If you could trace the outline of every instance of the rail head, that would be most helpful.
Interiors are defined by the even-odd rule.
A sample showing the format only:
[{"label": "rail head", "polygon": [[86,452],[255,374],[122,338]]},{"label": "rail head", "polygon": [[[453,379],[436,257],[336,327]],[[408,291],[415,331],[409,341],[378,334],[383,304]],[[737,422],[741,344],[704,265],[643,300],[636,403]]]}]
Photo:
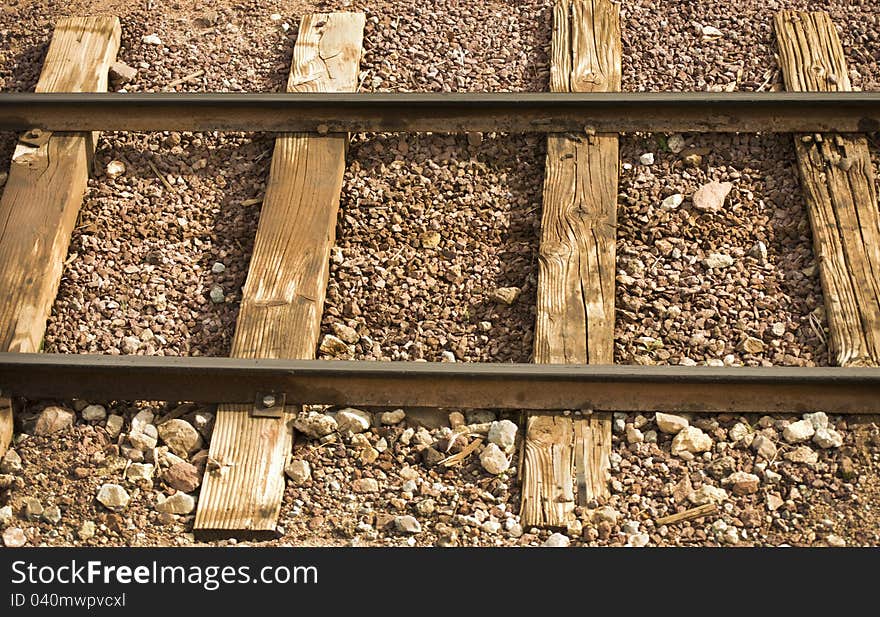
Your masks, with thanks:
[{"label": "rail head", "polygon": [[446,132],[495,131],[517,133],[664,132],[880,132],[880,92],[679,93],[608,93],[8,93],[0,94],[0,130],[86,131],[91,130],[147,131],[169,130],[342,133],[353,132]]},{"label": "rail head", "polygon": [[443,363],[346,361],[2,353],[0,357],[0,388],[5,394],[33,399],[152,400],[252,404],[265,391],[284,396],[288,405],[316,404],[382,407],[486,408],[540,410],[562,413],[568,410],[609,411],[655,411],[753,413],[825,411],[829,413],[880,413],[880,368],[796,367],[715,367]]}]

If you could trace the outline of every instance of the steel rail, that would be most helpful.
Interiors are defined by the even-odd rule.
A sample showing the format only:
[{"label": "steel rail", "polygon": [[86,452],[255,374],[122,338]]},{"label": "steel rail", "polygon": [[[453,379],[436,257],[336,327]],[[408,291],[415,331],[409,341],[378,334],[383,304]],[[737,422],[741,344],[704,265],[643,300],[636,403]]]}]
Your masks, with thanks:
[{"label": "steel rail", "polygon": [[791,93],[685,93],[280,93],[258,94],[224,93],[16,93],[0,95],[0,130],[90,131],[95,130],[141,131],[245,131],[333,133],[346,132],[451,132],[485,131],[553,133],[632,132],[872,132],[880,130],[880,92]]},{"label": "steel rail", "polygon": [[138,400],[252,403],[265,393],[284,394],[287,404],[325,404],[382,407],[490,408],[548,410],[654,411],[755,413],[824,411],[830,413],[855,414],[880,412],[880,368],[712,367],[503,364],[241,359],[225,358],[0,353],[0,387],[5,395],[39,399]]}]

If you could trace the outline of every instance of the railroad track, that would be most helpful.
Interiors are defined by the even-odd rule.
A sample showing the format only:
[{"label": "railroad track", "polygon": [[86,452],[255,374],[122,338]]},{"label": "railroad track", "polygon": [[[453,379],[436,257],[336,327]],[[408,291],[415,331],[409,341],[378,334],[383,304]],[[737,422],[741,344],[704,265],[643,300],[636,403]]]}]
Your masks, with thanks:
[{"label": "railroad track", "polygon": [[[491,407],[525,410],[522,517],[525,525],[563,526],[577,504],[607,495],[612,411],[679,411],[752,413],[821,411],[851,414],[880,412],[880,290],[880,220],[865,133],[880,130],[880,93],[850,92],[843,51],[831,20],[823,13],[780,12],[775,22],[788,93],[620,94],[620,29],[616,6],[606,0],[558,0],[554,12],[551,94],[354,94],[363,37],[364,15],[355,13],[314,14],[303,18],[286,94],[106,94],[107,69],[119,46],[120,26],[115,17],[71,18],[59,23],[35,94],[0,94],[0,130],[23,130],[0,207],[0,287],[9,291],[0,302],[0,424],[0,450],[12,435],[12,398],[156,398],[220,403],[210,458],[235,462],[222,473],[206,473],[195,526],[200,536],[272,537],[284,487],[283,470],[292,445],[292,421],[302,404],[444,407]],[[536,340],[533,365],[324,362],[314,361],[345,162],[347,131],[536,132],[548,134],[539,273]],[[613,367],[613,343],[618,133],[631,131],[708,132],[765,131],[793,133],[823,284],[836,368]],[[163,358],[38,354],[85,186],[95,142],[91,130],[272,131],[278,136],[231,358]]]}]

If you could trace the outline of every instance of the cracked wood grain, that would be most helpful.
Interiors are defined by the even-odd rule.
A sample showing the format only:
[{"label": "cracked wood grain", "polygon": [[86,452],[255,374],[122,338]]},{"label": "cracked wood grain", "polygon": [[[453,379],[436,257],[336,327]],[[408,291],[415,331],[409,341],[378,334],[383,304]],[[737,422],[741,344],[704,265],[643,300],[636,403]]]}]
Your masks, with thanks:
[{"label": "cracked wood grain", "polygon": [[[31,353],[40,351],[48,317],[59,285],[72,231],[77,218],[87,184],[89,167],[98,133],[66,133],[53,136],[36,146],[21,140],[16,146],[0,205],[0,301],[0,351]],[[116,17],[64,17],[56,25],[36,88],[36,92],[81,92],[106,90],[109,66],[115,59],[120,43],[120,24]],[[12,434],[12,414],[10,401],[0,398],[0,455],[5,452]]]},{"label": "cracked wood grain", "polygon": [[[593,134],[588,127],[582,136],[548,136],[540,248],[534,361],[540,363],[613,363],[614,291],[618,165],[618,136],[614,134]],[[611,437],[611,414],[598,413],[575,419],[534,414],[528,416],[524,451],[521,517],[525,526],[565,526],[576,505],[608,496]],[[554,26],[552,42],[551,88],[555,92],[586,92],[619,91],[621,86],[621,45],[618,6],[608,0],[559,0],[554,7]]]},{"label": "cracked wood grain", "polygon": [[[880,218],[869,150],[864,134],[795,135],[794,141],[802,187],[811,223],[815,253],[823,288],[833,361],[839,366],[877,366],[880,355]],[[826,12],[781,11],[774,16],[780,61],[787,89],[794,91],[852,91],[843,49],[832,21]]]},{"label": "cracked wood grain", "polygon": [[[306,134],[285,134],[276,140],[266,192],[232,348],[234,357],[306,359],[315,358],[329,270],[329,254],[335,240],[335,229],[345,163],[346,135],[318,137]],[[270,536],[274,531],[283,498],[285,466],[292,446],[292,423],[299,408],[285,407],[282,418],[250,417],[247,407],[220,405],[210,447],[210,458],[217,464],[206,472],[195,523],[195,532],[201,536]],[[310,14],[302,18],[288,82],[288,91],[356,91],[365,20],[363,13]]]}]

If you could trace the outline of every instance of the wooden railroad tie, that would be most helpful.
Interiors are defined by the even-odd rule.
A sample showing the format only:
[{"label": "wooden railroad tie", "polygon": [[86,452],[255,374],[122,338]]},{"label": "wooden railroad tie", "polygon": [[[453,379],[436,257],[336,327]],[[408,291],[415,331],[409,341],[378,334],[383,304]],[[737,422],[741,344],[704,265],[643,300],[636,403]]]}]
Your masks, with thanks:
[{"label": "wooden railroad tie", "polygon": [[[811,223],[816,261],[819,267],[834,362],[841,366],[877,366],[880,359],[880,218],[869,150],[864,134],[794,135],[794,142],[805,200]],[[825,91],[844,92],[852,90],[843,49],[831,17],[825,12],[781,11],[775,15],[780,61],[787,89],[795,91]]]},{"label": "wooden railroad tie", "polygon": [[[614,134],[586,134],[579,137],[548,136],[540,246],[534,361],[538,363],[613,363],[613,349],[618,162],[618,136]],[[597,413],[576,419],[532,413],[527,419],[522,461],[522,492],[521,513],[523,525],[564,526],[573,513],[574,507],[608,495],[611,442],[611,414]],[[555,4],[551,62],[551,89],[555,92],[619,91],[621,87],[621,43],[618,5],[608,0],[560,0]]]},{"label": "wooden railroad tie", "polygon": [[[40,352],[48,318],[59,286],[71,236],[83,199],[98,133],[78,133],[52,136],[49,132],[33,130],[23,135],[17,144],[0,204],[0,286],[4,292],[0,304],[0,351]],[[103,91],[107,89],[109,67],[115,60],[120,43],[121,27],[117,17],[63,17],[56,26],[36,88],[37,93]],[[12,405],[10,399],[0,398],[0,457],[6,451],[13,434]]]},{"label": "wooden railroad tie", "polygon": [[[347,135],[319,136],[291,133],[277,138],[269,178],[232,348],[233,357],[313,359],[318,341],[329,270],[329,255],[333,245],[345,163]],[[260,417],[262,401],[255,401],[248,414],[227,404],[219,407],[210,447],[211,467],[206,471],[195,522],[194,533],[203,538],[227,536],[273,537],[285,487],[284,469],[292,448],[292,424],[300,408],[280,406],[278,417]],[[287,86],[289,92],[330,91],[356,91],[365,22],[364,13],[320,13],[302,17]]]}]

